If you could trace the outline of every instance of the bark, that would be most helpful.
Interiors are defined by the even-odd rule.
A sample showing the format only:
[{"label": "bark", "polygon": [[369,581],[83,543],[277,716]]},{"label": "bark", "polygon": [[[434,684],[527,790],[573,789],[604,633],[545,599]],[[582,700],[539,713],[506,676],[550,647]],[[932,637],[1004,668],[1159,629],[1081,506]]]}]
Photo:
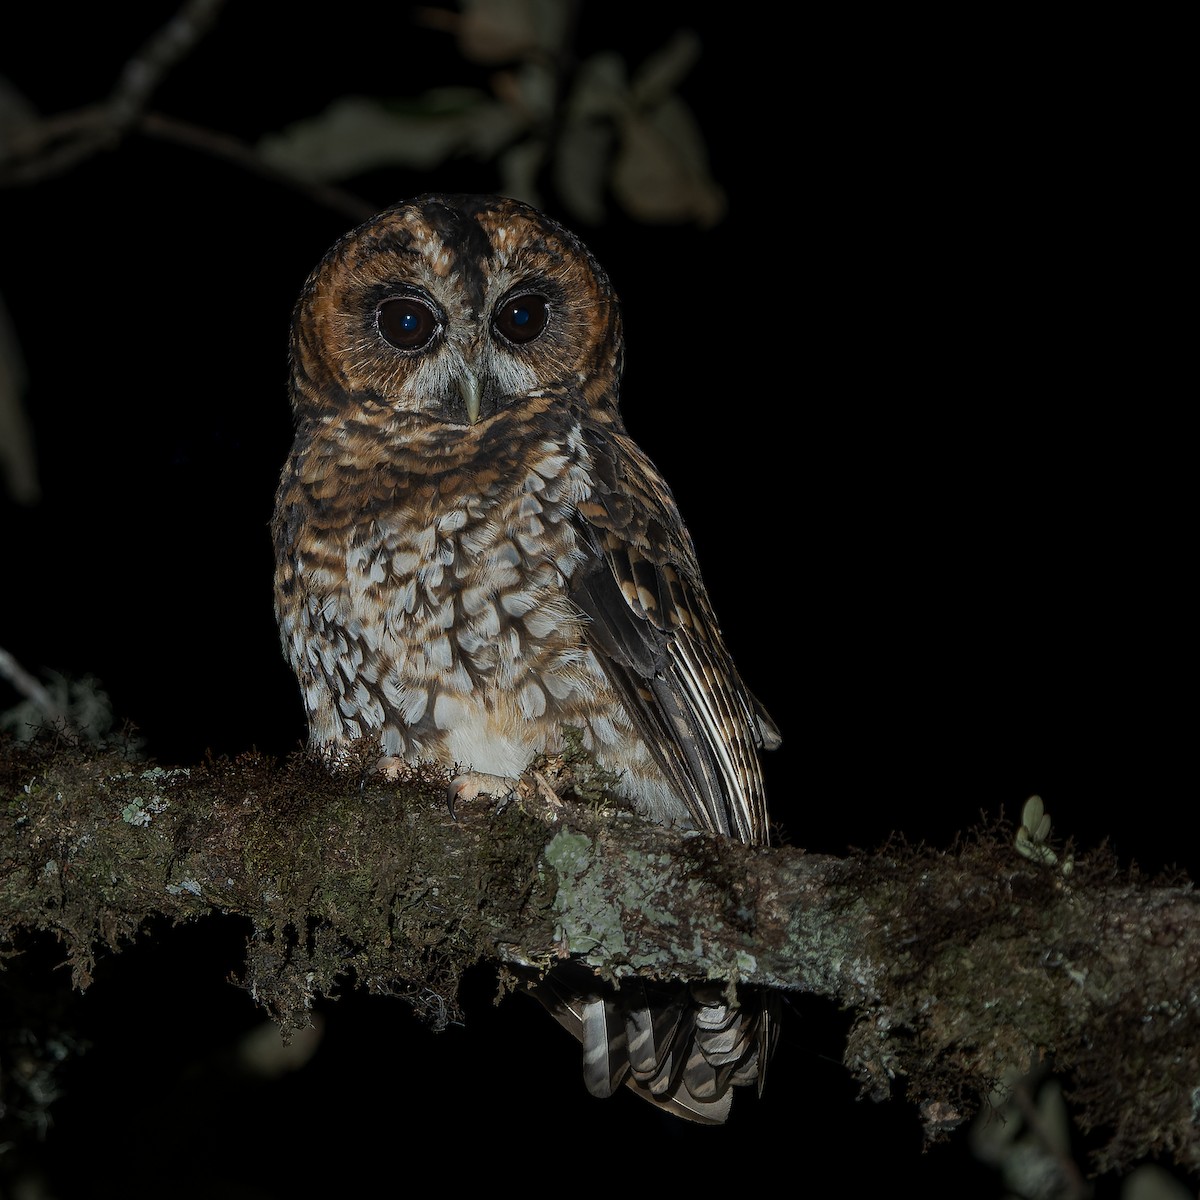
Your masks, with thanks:
[{"label": "bark", "polygon": [[933,1138],[965,1122],[1001,1079],[1047,1064],[1066,1080],[1076,1121],[1103,1134],[1095,1169],[1123,1168],[1152,1153],[1166,1153],[1188,1171],[1200,1171],[1200,1008],[1200,914],[1190,882],[1141,879],[1101,851],[1069,857],[1004,826],[973,832],[947,850],[895,843],[845,860],[664,829],[605,801],[581,758],[542,762],[507,806],[475,801],[452,816],[445,802],[445,776],[425,770],[388,782],[365,769],[334,774],[303,757],[281,764],[254,754],[175,770],[44,742],[34,748],[0,747],[0,945],[17,945],[23,930],[50,930],[62,941],[77,987],[87,988],[97,954],[116,954],[155,917],[181,922],[217,912],[249,920],[244,985],[283,1026],[302,1027],[315,996],[348,986],[403,996],[427,1012],[455,1015],[458,980],[479,960],[546,967],[568,955],[581,957],[604,976],[715,977],[737,985],[817,993],[856,1013],[844,1060],[872,1097],[883,1099],[903,1084]]}]

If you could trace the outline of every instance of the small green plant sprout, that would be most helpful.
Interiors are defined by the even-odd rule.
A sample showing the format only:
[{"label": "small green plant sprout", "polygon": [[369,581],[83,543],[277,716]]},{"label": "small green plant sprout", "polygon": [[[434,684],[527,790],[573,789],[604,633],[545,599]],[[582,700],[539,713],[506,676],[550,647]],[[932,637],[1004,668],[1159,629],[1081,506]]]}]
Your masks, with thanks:
[{"label": "small green plant sprout", "polygon": [[[1051,828],[1051,821],[1040,796],[1032,794],[1025,803],[1022,812],[1022,823],[1016,834],[1015,845],[1018,852],[1033,862],[1052,867],[1058,865],[1060,859],[1047,843]],[[1062,861],[1061,870],[1064,875],[1069,875],[1073,869],[1073,856]]]}]

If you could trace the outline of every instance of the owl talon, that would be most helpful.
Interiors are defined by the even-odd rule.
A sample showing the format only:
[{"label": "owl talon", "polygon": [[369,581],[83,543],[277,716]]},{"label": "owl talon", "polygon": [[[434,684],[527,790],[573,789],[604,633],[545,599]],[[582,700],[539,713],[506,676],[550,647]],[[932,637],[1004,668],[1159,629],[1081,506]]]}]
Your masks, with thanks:
[{"label": "owl talon", "polygon": [[459,820],[455,805],[460,802],[471,803],[483,796],[491,797],[496,802],[496,813],[503,812],[514,794],[517,781],[494,775],[476,772],[468,772],[453,779],[448,787],[447,796],[448,810],[453,820]]}]

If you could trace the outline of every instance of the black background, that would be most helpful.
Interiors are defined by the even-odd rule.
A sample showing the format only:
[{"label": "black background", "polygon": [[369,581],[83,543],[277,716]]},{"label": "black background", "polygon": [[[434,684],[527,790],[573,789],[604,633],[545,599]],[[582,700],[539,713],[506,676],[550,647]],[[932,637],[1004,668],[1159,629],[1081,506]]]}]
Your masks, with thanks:
[{"label": "black background", "polygon": [[[596,228],[571,220],[612,276],[626,311],[626,422],[671,483],[696,541],[727,641],[785,737],[768,764],[771,808],[788,842],[831,854],[880,844],[892,830],[947,846],[956,832],[1041,793],[1060,833],[1087,848],[1108,837],[1124,862],[1195,869],[1194,778],[1184,761],[1185,706],[1194,662],[1184,614],[1191,595],[1179,391],[1159,375],[1175,330],[1156,297],[1173,246],[1173,183],[1136,87],[1104,30],[1015,26],[783,23],[783,7],[748,10],[736,26],[724,9],[584,1],[578,52],[615,49],[635,65],[684,25],[700,32],[704,55],[682,91],[701,121],[729,213],[714,229],[639,226],[618,212]],[[285,385],[288,316],[307,271],[352,221],[289,190],[192,151],[137,137],[57,179],[0,193],[0,284],[26,360],[43,499],[33,508],[2,501],[0,641],[29,668],[95,675],[164,765],[255,748],[282,756],[303,742],[303,712],[273,628],[268,517],[291,432]],[[523,1186],[761,1186],[764,1177],[862,1195],[910,1184],[930,1195],[999,1195],[998,1182],[957,1144],[924,1153],[913,1108],[860,1101],[839,1060],[845,1018],[813,1000],[799,1001],[763,1100],[740,1096],[728,1128],[702,1131],[670,1121],[625,1095],[602,1104],[585,1096],[570,1043],[531,1005],[492,1006],[490,977],[471,981],[467,1025],[432,1035],[396,1003],[348,996],[326,1007],[326,1041],[306,1071],[274,1085],[239,1080],[223,1066],[231,1042],[258,1019],[249,997],[222,980],[237,969],[244,931],[211,924],[129,951],[75,1007],[92,1043],[42,1149],[56,1195],[286,1195],[301,1187],[426,1186],[418,1162],[434,1166],[437,1188],[493,1178]],[[154,96],[152,108],[252,141],[347,94],[414,95],[433,85],[488,80],[405,6],[344,1],[311,16],[285,5],[235,4]],[[0,20],[0,69],[45,112],[102,98],[123,62],[175,6],[46,6]],[[493,190],[494,167],[467,159],[436,173],[377,172],[348,184],[379,207],[422,190]],[[53,980],[54,947],[39,946],[24,961]]]}]

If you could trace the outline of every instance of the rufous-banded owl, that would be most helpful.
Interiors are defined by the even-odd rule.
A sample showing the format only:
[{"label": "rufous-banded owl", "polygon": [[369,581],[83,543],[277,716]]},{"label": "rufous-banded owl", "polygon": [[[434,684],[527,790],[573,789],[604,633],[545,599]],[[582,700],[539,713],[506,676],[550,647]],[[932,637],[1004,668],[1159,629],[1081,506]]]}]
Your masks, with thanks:
[{"label": "rufous-banded owl", "polygon": [[[311,746],[325,751],[366,737],[378,742],[382,758],[463,767],[506,791],[538,753],[562,750],[565,726],[577,730],[599,766],[621,773],[614,790],[639,812],[664,824],[765,844],[769,829],[758,750],[778,745],[778,732],[743,682],[722,639],[689,536],[668,485],[626,432],[617,404],[624,346],[618,304],[606,274],[576,236],[526,204],[498,197],[430,194],[396,205],[339,239],[310,275],[295,309],[291,339],[291,392],[297,435],[279,487],[274,521],[276,610],[285,654],[296,672],[307,711]],[[759,1079],[770,1035],[769,1005],[728,1006],[721,987],[650,989],[628,985],[615,992],[580,972],[552,976],[539,995],[584,1044],[585,1077],[591,1090],[605,1095],[623,1081],[648,1098],[694,1120],[722,1121],[728,1111],[730,1086]]]}]

